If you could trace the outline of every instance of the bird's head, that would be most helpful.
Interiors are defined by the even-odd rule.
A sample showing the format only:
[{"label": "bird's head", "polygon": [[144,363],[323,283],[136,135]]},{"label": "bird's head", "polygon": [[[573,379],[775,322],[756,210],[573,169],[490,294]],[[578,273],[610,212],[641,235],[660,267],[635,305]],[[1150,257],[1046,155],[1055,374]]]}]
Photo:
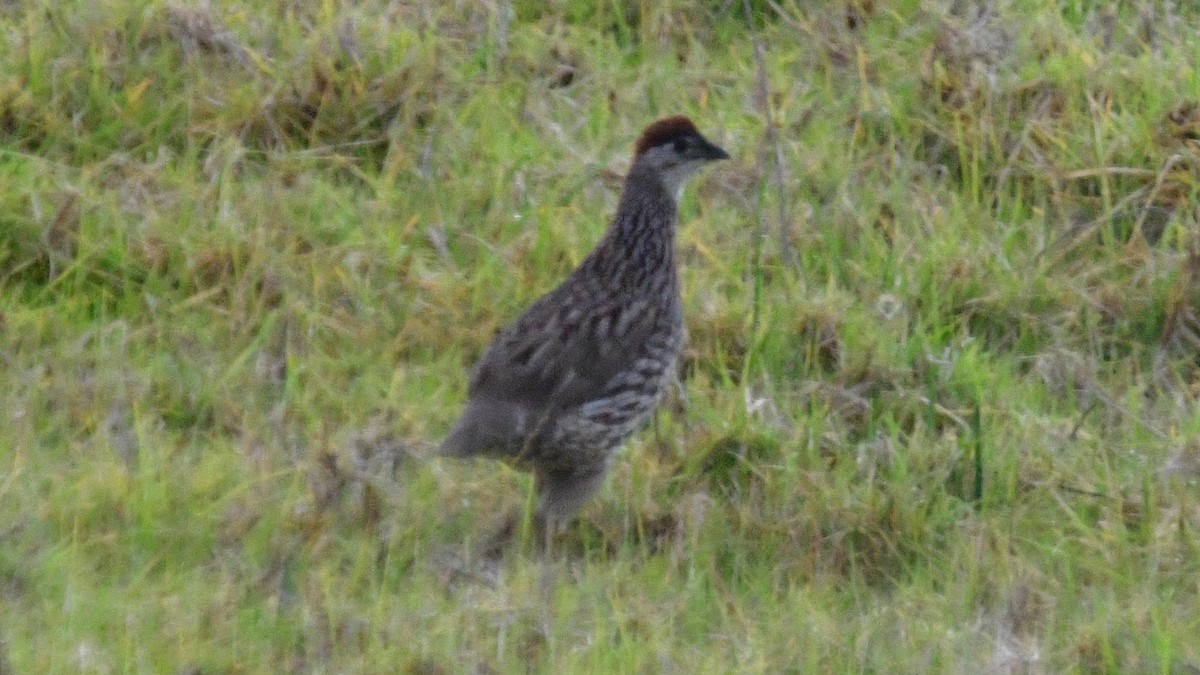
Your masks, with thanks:
[{"label": "bird's head", "polygon": [[703,137],[692,122],[685,116],[672,116],[655,121],[644,130],[635,147],[634,166],[652,171],[658,175],[667,191],[678,199],[687,180],[702,167],[710,162],[729,158],[729,154],[720,147]]}]

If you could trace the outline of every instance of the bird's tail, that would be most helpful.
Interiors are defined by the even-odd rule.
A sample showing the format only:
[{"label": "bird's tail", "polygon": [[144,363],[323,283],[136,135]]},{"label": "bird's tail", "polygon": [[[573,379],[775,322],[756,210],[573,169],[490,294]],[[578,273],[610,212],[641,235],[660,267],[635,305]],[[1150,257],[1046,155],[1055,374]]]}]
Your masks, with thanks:
[{"label": "bird's tail", "polygon": [[519,443],[526,413],[518,404],[472,401],[455,423],[441,445],[440,452],[441,456],[462,458],[481,455],[501,456],[511,452],[511,448]]},{"label": "bird's tail", "polygon": [[460,419],[452,428],[440,445],[439,454],[445,457],[465,458],[478,453],[474,449],[477,445],[474,439],[475,434],[463,424],[464,420]]}]

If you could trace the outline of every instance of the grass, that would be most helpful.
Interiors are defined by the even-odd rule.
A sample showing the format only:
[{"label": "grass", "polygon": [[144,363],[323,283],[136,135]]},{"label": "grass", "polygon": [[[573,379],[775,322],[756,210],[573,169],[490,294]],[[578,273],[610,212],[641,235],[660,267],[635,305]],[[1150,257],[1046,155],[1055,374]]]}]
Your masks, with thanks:
[{"label": "grass", "polygon": [[[1193,672],[1200,668],[1200,224],[1200,79],[1195,68],[1197,10],[1186,3],[1061,1],[752,3],[769,94],[762,99],[743,3],[421,2],[177,4],[32,0],[0,7],[0,550],[0,672],[1060,672]],[[683,366],[685,389],[622,454],[605,488],[547,557],[516,549],[491,574],[462,569],[453,556],[485,538],[498,513],[528,501],[528,477],[491,464],[453,464],[430,457],[465,396],[465,370],[495,331],[570,270],[603,232],[636,131],[658,115],[685,112],[736,158],[696,180],[683,201],[679,240],[689,336]],[[766,105],[778,127],[778,144],[768,144]]]}]

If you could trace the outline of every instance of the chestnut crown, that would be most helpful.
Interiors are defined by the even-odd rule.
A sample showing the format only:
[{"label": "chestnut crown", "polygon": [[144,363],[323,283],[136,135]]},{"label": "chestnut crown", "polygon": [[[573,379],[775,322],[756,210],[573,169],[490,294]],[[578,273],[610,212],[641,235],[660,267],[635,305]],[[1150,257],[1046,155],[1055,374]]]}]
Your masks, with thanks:
[{"label": "chestnut crown", "polygon": [[690,160],[717,160],[730,158],[728,153],[718,146],[704,138],[690,119],[681,115],[677,115],[659,119],[645,128],[635,146],[635,158],[643,155],[652,149],[669,145],[672,150]]}]

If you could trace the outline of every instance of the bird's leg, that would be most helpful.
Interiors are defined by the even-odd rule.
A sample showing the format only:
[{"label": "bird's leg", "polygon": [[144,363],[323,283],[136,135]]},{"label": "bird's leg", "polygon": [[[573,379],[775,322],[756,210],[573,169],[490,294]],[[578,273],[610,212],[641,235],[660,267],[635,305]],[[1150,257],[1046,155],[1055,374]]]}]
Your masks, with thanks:
[{"label": "bird's leg", "polygon": [[602,484],[607,471],[607,463],[597,465],[589,464],[581,467],[546,469],[534,469],[534,486],[538,503],[530,516],[529,505],[503,517],[490,535],[483,540],[479,553],[484,559],[498,560],[514,538],[524,537],[527,525],[534,547],[544,553],[550,553],[553,537],[569,522]]},{"label": "bird's leg", "polygon": [[582,507],[603,483],[608,467],[607,462],[567,468],[535,469],[535,488],[537,493],[538,503],[534,518],[535,533],[543,536],[547,551],[553,535],[576,515]]}]

